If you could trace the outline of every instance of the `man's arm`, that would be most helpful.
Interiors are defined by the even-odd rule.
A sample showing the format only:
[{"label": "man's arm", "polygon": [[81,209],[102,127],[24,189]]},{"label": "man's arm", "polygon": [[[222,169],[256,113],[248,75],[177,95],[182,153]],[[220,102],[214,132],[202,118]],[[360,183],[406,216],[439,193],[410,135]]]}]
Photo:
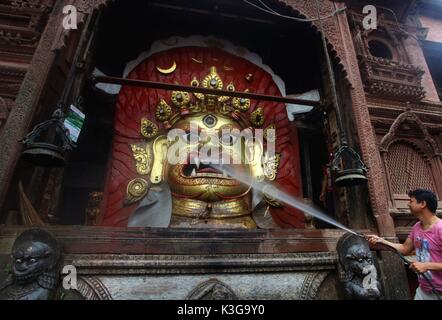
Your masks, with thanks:
[{"label": "man's arm", "polygon": [[409,255],[413,252],[414,246],[412,240],[409,238],[405,239],[407,240],[402,244],[394,243],[386,240],[378,236],[374,235],[368,235],[366,237],[370,244],[374,245],[378,243],[384,244],[389,246],[395,249],[400,253],[403,255]]},{"label": "man's arm", "polygon": [[423,273],[430,270],[433,271],[442,271],[442,263],[440,262],[419,262],[415,261],[417,262],[413,262],[410,267],[415,271],[419,273]]},{"label": "man's arm", "polygon": [[[412,263],[411,264],[411,268],[416,272],[420,273],[424,273],[428,271],[435,271],[442,272],[442,261],[432,262],[420,262],[416,261]],[[442,246],[442,230],[439,234],[440,245]]]}]

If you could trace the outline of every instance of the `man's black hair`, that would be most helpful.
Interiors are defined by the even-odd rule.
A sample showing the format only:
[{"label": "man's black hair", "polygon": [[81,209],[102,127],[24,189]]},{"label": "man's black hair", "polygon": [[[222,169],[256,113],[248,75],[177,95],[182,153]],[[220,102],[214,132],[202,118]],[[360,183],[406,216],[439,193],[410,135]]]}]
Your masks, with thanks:
[{"label": "man's black hair", "polygon": [[417,190],[409,191],[408,195],[411,199],[411,197],[415,198],[418,203],[423,203],[421,202],[425,201],[428,208],[432,213],[436,213],[437,208],[438,204],[437,198],[434,192],[424,189],[415,189]]}]

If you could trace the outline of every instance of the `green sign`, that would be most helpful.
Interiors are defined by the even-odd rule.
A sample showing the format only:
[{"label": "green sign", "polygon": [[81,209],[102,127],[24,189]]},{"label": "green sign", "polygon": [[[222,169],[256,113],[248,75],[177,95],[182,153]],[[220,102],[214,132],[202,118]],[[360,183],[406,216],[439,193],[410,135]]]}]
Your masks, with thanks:
[{"label": "green sign", "polygon": [[85,117],[84,113],[83,113],[73,105],[71,105],[67,116],[64,123],[65,127],[69,130],[71,140],[76,143],[77,142],[82,128],[84,123]]}]

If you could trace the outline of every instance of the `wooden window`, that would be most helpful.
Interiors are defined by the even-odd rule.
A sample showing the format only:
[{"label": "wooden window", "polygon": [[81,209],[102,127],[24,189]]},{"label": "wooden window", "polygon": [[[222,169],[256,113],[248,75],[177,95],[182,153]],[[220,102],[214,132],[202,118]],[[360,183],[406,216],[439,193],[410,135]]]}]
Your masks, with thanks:
[{"label": "wooden window", "polygon": [[397,209],[408,209],[408,198],[407,194],[409,190],[420,188],[429,189],[435,191],[435,186],[430,167],[423,156],[414,148],[412,146],[405,143],[396,143],[389,147],[389,153],[387,157],[387,166],[390,178],[390,189],[393,197],[394,205]]}]

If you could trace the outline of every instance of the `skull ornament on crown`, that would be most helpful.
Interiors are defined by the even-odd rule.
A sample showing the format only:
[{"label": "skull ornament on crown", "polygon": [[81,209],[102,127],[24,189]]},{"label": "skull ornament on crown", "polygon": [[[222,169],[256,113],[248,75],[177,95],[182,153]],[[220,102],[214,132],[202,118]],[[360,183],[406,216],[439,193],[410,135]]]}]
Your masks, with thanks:
[{"label": "skull ornament on crown", "polygon": [[[238,228],[257,228],[252,214],[255,206],[253,199],[257,192],[249,185],[235,179],[233,175],[227,175],[212,163],[219,163],[230,172],[250,177],[257,181],[266,181],[276,188],[296,197],[302,196],[297,131],[289,121],[285,104],[208,94],[124,86],[119,93],[114,127],[115,131],[110,169],[104,198],[106,206],[102,225],[113,226],[151,226],[140,217],[149,216],[149,211],[170,217],[166,225],[170,227]],[[281,96],[280,90],[270,74],[250,61],[217,48],[189,46],[171,49],[154,54],[134,68],[127,78],[230,91]],[[282,227],[304,228],[304,214],[265,196],[273,222]],[[256,139],[259,131],[264,139]],[[271,144],[273,153],[267,152]],[[163,204],[165,198],[171,205]],[[153,208],[160,203],[160,210]]]}]

